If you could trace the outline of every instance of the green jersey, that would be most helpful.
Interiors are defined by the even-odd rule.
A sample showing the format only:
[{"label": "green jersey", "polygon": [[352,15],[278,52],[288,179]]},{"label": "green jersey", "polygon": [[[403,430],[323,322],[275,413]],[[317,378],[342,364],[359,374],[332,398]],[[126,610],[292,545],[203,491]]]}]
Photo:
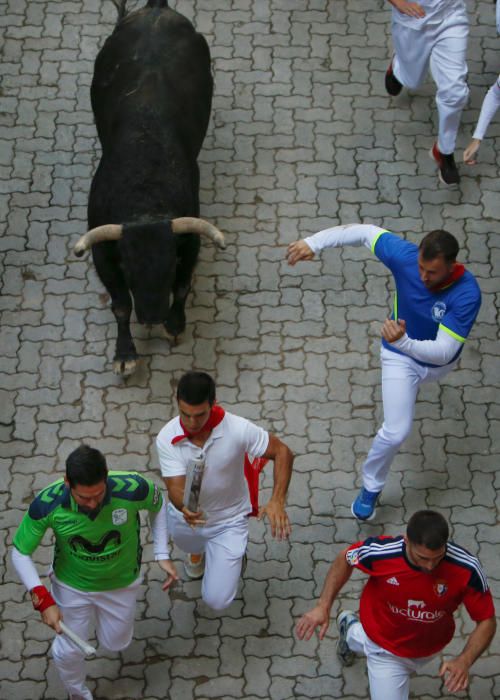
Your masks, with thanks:
[{"label": "green jersey", "polygon": [[142,554],[139,511],[145,509],[156,514],[160,510],[163,499],[160,489],[151,481],[134,472],[113,471],[108,473],[106,493],[101,510],[92,517],[80,511],[63,480],[59,480],[44,489],[31,504],[16,533],[13,542],[18,551],[25,555],[31,555],[36,549],[48,528],[53,530],[55,537],[55,546],[53,566],[57,579],[70,586],[83,591],[102,591],[116,589],[128,586],[139,576]]}]

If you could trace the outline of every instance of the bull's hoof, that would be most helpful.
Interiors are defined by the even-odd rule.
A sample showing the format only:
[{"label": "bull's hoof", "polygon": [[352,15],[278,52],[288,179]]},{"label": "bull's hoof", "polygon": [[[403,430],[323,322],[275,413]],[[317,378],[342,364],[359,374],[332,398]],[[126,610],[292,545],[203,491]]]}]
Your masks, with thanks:
[{"label": "bull's hoof", "polygon": [[165,326],[163,326],[163,331],[166,338],[169,341],[170,345],[175,346],[178,344],[178,335],[173,335],[167,330]]},{"label": "bull's hoof", "polygon": [[186,321],[186,317],[183,309],[174,306],[170,310],[164,325],[165,330],[168,336],[176,338],[185,330]]},{"label": "bull's hoof", "polygon": [[174,317],[172,314],[168,317],[164,324],[166,335],[172,338],[175,338],[182,333],[186,326],[186,318],[184,314]]},{"label": "bull's hoof", "polygon": [[136,359],[115,359],[113,365],[113,369],[114,373],[123,377],[127,377],[132,375],[136,369],[137,363]]}]

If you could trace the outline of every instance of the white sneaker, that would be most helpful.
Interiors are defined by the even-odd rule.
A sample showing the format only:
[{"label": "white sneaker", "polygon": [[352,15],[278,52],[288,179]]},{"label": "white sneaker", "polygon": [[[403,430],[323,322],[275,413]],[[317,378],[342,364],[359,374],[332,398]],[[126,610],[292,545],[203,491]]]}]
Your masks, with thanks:
[{"label": "white sneaker", "polygon": [[202,578],[204,574],[205,566],[205,553],[201,554],[187,554],[184,563],[184,569],[186,574],[189,579],[196,580]]},{"label": "white sneaker", "polygon": [[69,700],[93,700],[93,696],[89,689],[85,686],[85,695],[78,695],[70,694],[69,696]]}]

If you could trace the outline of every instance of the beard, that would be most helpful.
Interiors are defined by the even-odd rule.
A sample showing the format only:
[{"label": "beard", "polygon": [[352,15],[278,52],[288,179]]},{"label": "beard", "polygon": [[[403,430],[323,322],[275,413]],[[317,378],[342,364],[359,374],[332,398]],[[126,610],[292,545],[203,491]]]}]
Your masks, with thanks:
[{"label": "beard", "polygon": [[99,505],[94,508],[90,508],[85,506],[79,505],[78,506],[78,511],[86,515],[91,519],[95,519],[99,513],[102,509],[104,503],[100,503]]}]

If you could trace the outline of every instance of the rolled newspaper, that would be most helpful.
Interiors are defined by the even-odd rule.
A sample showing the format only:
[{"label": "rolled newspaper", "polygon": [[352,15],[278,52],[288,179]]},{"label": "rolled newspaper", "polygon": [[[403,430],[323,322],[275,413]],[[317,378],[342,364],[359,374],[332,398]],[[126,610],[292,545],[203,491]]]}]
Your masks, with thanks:
[{"label": "rolled newspaper", "polygon": [[64,622],[60,621],[60,627],[64,634],[75,643],[86,656],[95,656],[97,652],[95,647],[92,646],[82,639],[74,632],[69,628],[67,626]]},{"label": "rolled newspaper", "polygon": [[194,460],[189,464],[186,475],[183,503],[186,508],[192,512],[198,512],[199,508],[200,494],[205,464],[204,458]]}]

